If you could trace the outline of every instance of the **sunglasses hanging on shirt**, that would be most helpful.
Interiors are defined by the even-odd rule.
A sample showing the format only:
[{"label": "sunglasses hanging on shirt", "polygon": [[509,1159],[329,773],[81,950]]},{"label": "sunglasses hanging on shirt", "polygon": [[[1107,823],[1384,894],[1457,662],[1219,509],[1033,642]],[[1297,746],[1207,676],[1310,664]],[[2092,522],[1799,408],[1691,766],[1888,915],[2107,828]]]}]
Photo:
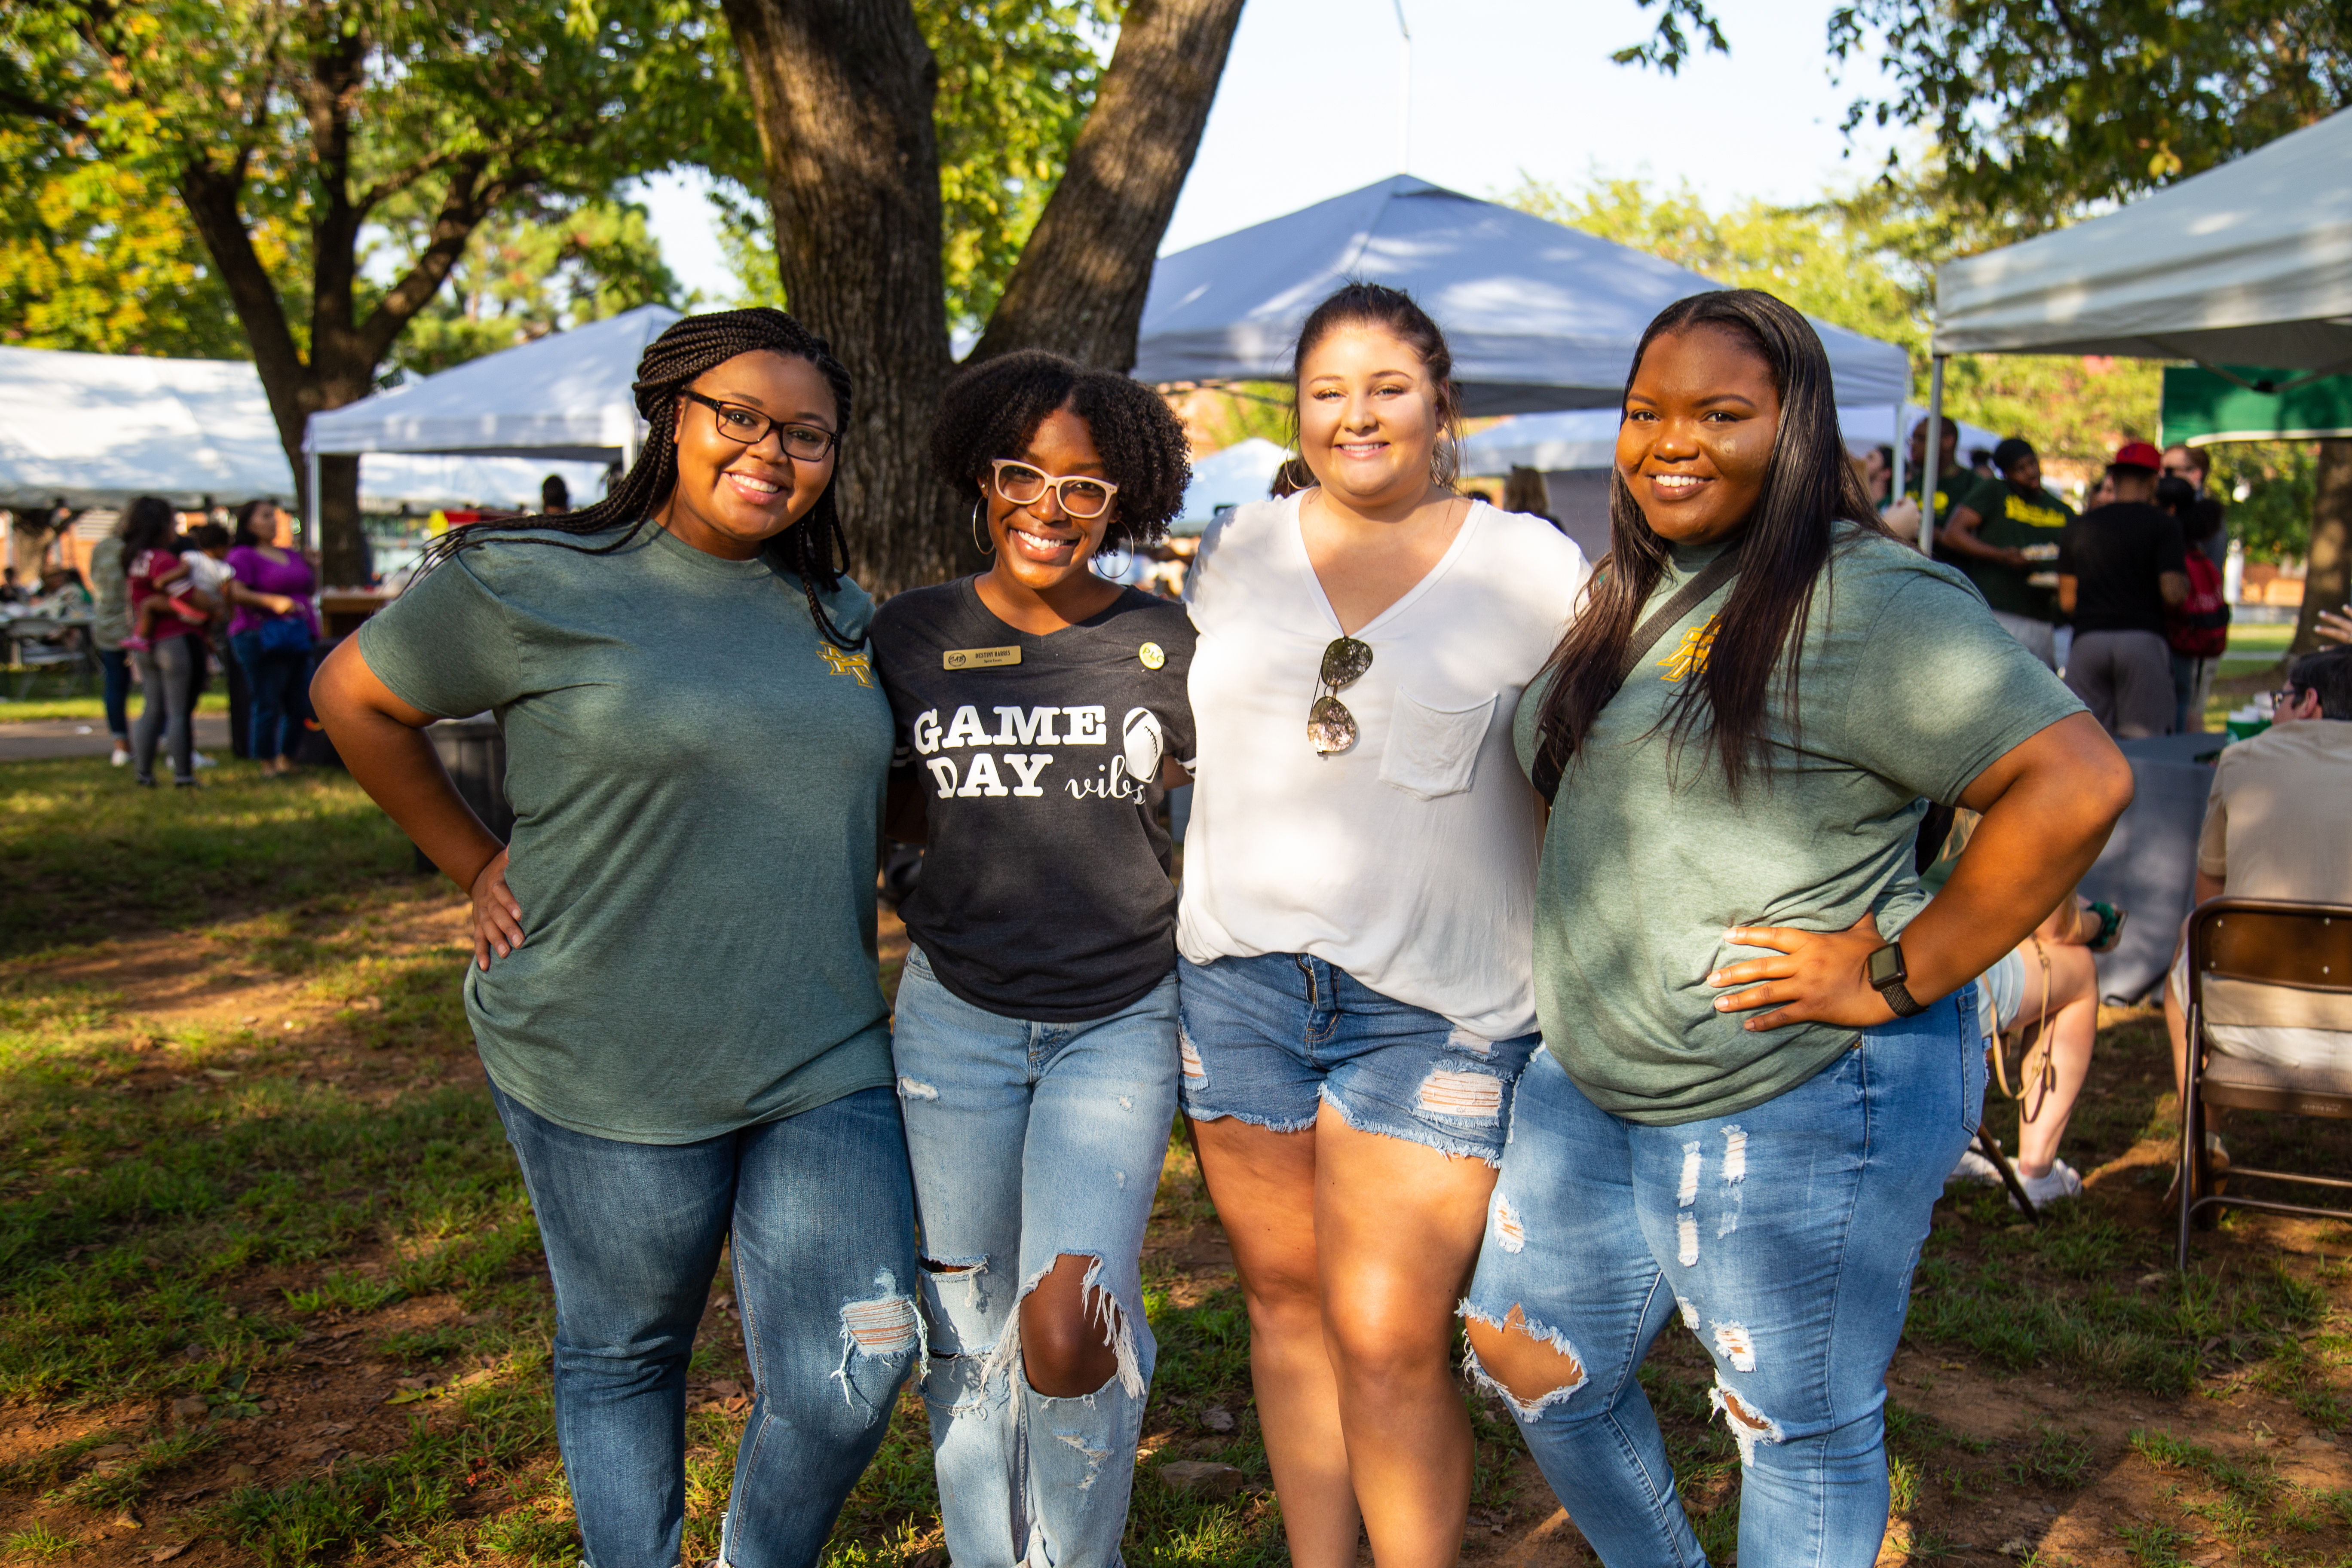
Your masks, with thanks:
[{"label": "sunglasses hanging on shirt", "polygon": [[1318,693],[1310,709],[1307,728],[1310,744],[1318,754],[1328,755],[1350,749],[1360,737],[1356,720],[1336,693],[1362,676],[1373,662],[1373,650],[1362,641],[1344,636],[1333,639],[1324,650],[1318,684]]}]

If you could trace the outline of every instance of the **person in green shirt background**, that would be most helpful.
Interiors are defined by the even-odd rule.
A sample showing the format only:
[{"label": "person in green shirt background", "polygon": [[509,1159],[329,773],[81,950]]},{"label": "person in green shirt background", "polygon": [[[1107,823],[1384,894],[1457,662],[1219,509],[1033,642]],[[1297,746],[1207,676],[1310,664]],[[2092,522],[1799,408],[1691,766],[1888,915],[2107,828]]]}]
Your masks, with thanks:
[{"label": "person in green shirt background", "polygon": [[[497,1107],[523,1172],[554,1284],[556,1429],[588,1562],[604,1568],[672,1568],[683,1533],[686,1374],[722,1247],[726,1247],[757,1395],[741,1438],[719,1556],[738,1568],[807,1568],[884,1434],[900,1385],[920,1357],[910,1177],[876,959],[876,866],[893,721],[865,647],[871,601],[841,574],[834,479],[852,387],[826,344],[781,310],[760,309],[683,318],[646,348],[634,391],[649,429],[643,452],[604,500],[579,510],[443,535],[404,592],[330,656],[313,684],[314,705],[352,775],[474,902],[467,1006]],[[502,847],[458,795],[421,730],[436,719],[489,711],[504,732],[513,837]]]},{"label": "person in green shirt background", "polygon": [[[1940,552],[1941,535],[1950,515],[1952,504],[1977,482],[1976,477],[1958,460],[1959,428],[1948,416],[1940,422],[1934,520]],[[1917,420],[1910,435],[1904,494],[1917,503],[1924,476],[1927,419]]]},{"label": "person in green shirt background", "polygon": [[[1523,1074],[1475,1278],[1463,1308],[1477,1375],[1505,1393],[1545,1477],[1609,1568],[1706,1563],[1676,1496],[1660,1431],[1635,1374],[1655,1336],[1679,1318],[1715,1361],[1715,1398],[1742,1458],[1741,1568],[1872,1561],[1889,1510],[1884,1386],[1934,1204],[1980,1116],[1986,1067],[1973,983],[2052,910],[2089,866],[2131,795],[2130,768],[2071,693],[1992,620],[1967,582],[1884,531],[1841,445],[1826,353],[1805,319],[1769,294],[1727,289],[1677,301],[1653,322],[1636,355],[1615,456],[1610,569],[1517,713],[1517,752],[1534,779],[1557,784],[1537,879],[1534,988],[1545,1046]],[[1941,895],[1929,902],[1915,876],[1916,837],[1929,797],[1984,814]]]},{"label": "person in green shirt background", "polygon": [[2056,625],[2062,618],[2056,603],[2056,550],[2062,534],[2077,516],[2073,509],[2042,486],[2038,454],[2028,441],[2013,436],[2000,442],[1992,456],[2000,478],[1975,481],[1955,506],[1938,541],[1942,550],[1977,585],[2000,623],[2053,670],[2058,667]]}]

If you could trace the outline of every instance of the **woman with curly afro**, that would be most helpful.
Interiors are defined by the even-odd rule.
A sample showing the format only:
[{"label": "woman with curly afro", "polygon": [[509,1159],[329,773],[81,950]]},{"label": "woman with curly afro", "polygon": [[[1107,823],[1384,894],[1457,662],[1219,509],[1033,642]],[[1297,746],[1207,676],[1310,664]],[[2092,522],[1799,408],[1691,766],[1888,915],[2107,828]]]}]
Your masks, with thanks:
[{"label": "woman with curly afro", "polygon": [[975,544],[991,561],[978,575],[897,595],[877,614],[873,641],[901,745],[891,795],[893,836],[929,844],[920,887],[900,910],[912,941],[897,1000],[893,1051],[914,1176],[930,1348],[925,1382],[947,1545],[959,1568],[1008,1568],[1017,1561],[1092,1568],[1117,1564],[1155,1346],[1143,1312],[1139,1258],[1178,1097],[1175,894],[1150,790],[1193,753],[1187,682],[1193,637],[1183,609],[1097,574],[1099,554],[1150,545],[1180,508],[1190,474],[1183,430],[1156,394],[1124,376],[1031,351],[982,363],[948,387],[933,428],[934,469],[968,500]]}]

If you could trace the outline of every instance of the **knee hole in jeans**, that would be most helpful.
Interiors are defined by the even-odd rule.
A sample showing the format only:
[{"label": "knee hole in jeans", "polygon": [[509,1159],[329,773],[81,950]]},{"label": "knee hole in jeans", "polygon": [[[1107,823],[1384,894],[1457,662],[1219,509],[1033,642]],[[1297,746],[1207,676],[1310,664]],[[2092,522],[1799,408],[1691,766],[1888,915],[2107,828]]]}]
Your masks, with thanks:
[{"label": "knee hole in jeans", "polygon": [[1023,1294],[1016,1330],[1008,1328],[1006,1341],[1017,1341],[1024,1373],[1031,1387],[1046,1397],[1066,1398],[1095,1394],[1117,1379],[1139,1398],[1144,1393],[1131,1325],[1102,1277],[1102,1260],[1082,1254],[1065,1254]]},{"label": "knee hole in jeans", "polygon": [[1528,1320],[1522,1305],[1515,1303],[1499,1323],[1475,1312],[1465,1304],[1462,1310],[1472,1349],[1471,1372],[1481,1384],[1503,1396],[1522,1419],[1533,1419],[1547,1407],[1568,1398],[1590,1381],[1587,1370],[1563,1331],[1546,1329]]}]

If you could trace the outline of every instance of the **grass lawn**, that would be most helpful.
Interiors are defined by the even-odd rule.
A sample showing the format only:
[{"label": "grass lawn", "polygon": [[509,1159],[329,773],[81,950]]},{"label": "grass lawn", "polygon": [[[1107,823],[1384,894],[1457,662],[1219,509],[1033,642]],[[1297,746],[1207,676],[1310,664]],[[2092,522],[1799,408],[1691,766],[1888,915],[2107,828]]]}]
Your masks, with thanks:
[{"label": "grass lawn", "polygon": [[[528,1205],[486,1094],[457,1001],[464,907],[446,884],[407,875],[408,846],[340,775],[271,782],[228,764],[196,795],[131,791],[101,761],[0,765],[0,1563],[568,1564],[579,1556],[547,1392],[551,1301]],[[1888,1392],[1896,1516],[1882,1561],[2165,1568],[2187,1563],[2322,1568],[2352,1563],[2352,1227],[2235,1215],[2200,1239],[2190,1273],[2172,1273],[2163,1201],[2173,1111],[2161,1028],[2147,1012],[2112,1012],[2067,1150],[2092,1194],[2037,1229],[1992,1194],[1958,1194],[1938,1206]],[[1160,1354],[1124,1554],[1137,1565],[1276,1564],[1286,1559],[1247,1376],[1247,1324],[1213,1210],[1181,1138],[1164,1170],[1143,1266]],[[1499,1408],[1466,1392],[1479,1447],[1465,1561],[1481,1568],[1591,1562]],[[922,1409],[910,1396],[827,1548],[826,1568],[944,1568]],[[1670,1328],[1642,1371],[1703,1542],[1720,1563],[1737,1543],[1738,1456],[1707,1404],[1711,1371],[1695,1336]],[[688,1561],[710,1557],[751,1384],[722,1264],[690,1376]],[[2239,1161],[2352,1168],[2343,1126],[2242,1116],[2227,1131]],[[1249,1484],[1224,1501],[1179,1496],[1155,1472],[1177,1458],[1234,1464]],[[905,936],[885,921],[885,984],[894,983]]]},{"label": "grass lawn", "polygon": [[[0,724],[33,721],[103,721],[104,715],[103,698],[95,695],[65,697],[21,701],[0,700]],[[216,684],[199,697],[197,713],[226,716],[228,711],[227,692]],[[141,710],[142,695],[134,689],[129,702],[129,713],[135,721]]]}]

